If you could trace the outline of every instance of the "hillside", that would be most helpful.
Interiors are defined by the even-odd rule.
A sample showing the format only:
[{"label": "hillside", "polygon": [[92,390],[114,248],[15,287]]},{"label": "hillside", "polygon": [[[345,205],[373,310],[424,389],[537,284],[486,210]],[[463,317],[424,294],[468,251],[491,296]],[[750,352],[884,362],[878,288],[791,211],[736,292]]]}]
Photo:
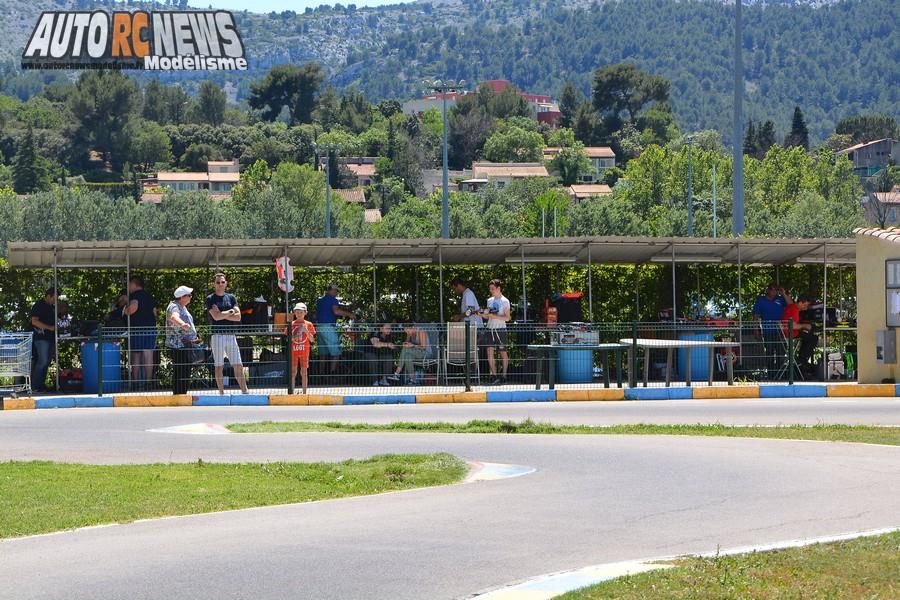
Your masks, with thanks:
[{"label": "hillside", "polygon": [[[245,98],[250,82],[275,63],[316,61],[325,64],[336,87],[356,86],[374,102],[390,96],[403,100],[417,93],[417,83],[427,74],[477,81],[503,77],[530,91],[557,95],[567,78],[588,94],[592,69],[600,65],[629,60],[672,81],[672,103],[682,129],[717,128],[730,138],[732,8],[717,1],[638,0],[595,2],[580,0],[547,3],[536,0],[447,0],[374,8],[256,14],[245,11],[238,15],[242,35],[248,47],[252,69],[245,74],[219,73],[213,79],[222,84],[229,81],[233,99]],[[900,0],[853,0],[841,2],[758,2],[745,6],[746,114],[755,120],[773,118],[782,137],[795,104],[802,106],[814,142],[827,137],[840,117],[866,111],[900,114],[900,68],[895,57],[900,56],[900,38],[892,25],[900,20]],[[52,74],[15,75],[12,69],[40,11],[73,7],[76,0],[0,0],[5,19],[0,24],[3,90],[23,97],[35,92]],[[113,4],[78,0],[78,6],[108,7]],[[189,80],[198,77],[197,73],[167,76]]]}]

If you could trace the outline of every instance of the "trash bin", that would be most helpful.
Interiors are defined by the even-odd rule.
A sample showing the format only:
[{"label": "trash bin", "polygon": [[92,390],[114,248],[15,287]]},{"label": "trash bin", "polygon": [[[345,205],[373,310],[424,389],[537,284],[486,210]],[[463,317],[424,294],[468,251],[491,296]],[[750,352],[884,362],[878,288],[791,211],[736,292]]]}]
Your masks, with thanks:
[{"label": "trash bin", "polygon": [[[121,391],[121,379],[120,362],[121,358],[119,342],[102,342],[103,393],[114,393]],[[98,367],[97,342],[83,342],[80,349],[83,377],[83,393],[98,393]]]},{"label": "trash bin", "polygon": [[591,383],[593,380],[593,354],[591,350],[579,349],[559,349],[557,353],[558,364],[557,365],[557,379],[559,383]]},{"label": "trash bin", "polygon": [[[687,352],[691,352],[691,375],[692,381],[700,381],[707,380],[709,376],[709,348],[703,347],[699,348],[679,348],[677,352],[678,374],[680,379],[685,380],[687,375],[686,366]],[[714,341],[713,333],[683,333],[678,335],[680,340],[695,341]]]}]

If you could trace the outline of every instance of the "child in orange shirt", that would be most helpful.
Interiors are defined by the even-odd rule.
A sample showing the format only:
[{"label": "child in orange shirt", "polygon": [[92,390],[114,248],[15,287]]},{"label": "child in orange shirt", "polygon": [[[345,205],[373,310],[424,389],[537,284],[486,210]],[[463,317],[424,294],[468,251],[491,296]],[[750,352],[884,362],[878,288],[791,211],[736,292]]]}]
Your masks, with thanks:
[{"label": "child in orange shirt", "polygon": [[304,318],[307,312],[307,307],[305,303],[297,303],[293,308],[294,319],[291,326],[293,373],[294,382],[296,385],[296,374],[299,369],[301,375],[302,389],[303,394],[307,394],[309,360],[311,349],[316,333],[315,326]]}]

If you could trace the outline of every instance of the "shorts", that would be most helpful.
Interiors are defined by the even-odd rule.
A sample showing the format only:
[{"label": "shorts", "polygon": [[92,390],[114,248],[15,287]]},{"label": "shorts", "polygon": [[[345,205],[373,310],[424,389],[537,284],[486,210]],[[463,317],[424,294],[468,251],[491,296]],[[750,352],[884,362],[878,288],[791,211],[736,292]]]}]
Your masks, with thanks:
[{"label": "shorts", "polygon": [[305,368],[309,368],[309,364],[310,354],[308,350],[304,352],[293,352],[293,366],[295,371],[300,367]]},{"label": "shorts", "polygon": [[213,357],[214,367],[223,367],[226,356],[232,365],[242,365],[242,361],[239,347],[236,338],[233,334],[215,334],[211,336],[210,341]]},{"label": "shorts", "polygon": [[319,354],[325,356],[339,356],[341,353],[339,337],[335,324],[320,324],[317,329],[318,343]]},{"label": "shorts", "polygon": [[131,333],[129,340],[129,347],[131,352],[144,351],[151,351],[156,349],[157,345],[157,336],[155,331],[151,332]]},{"label": "shorts", "polygon": [[504,328],[497,329],[484,329],[481,333],[479,339],[479,345],[486,347],[495,347],[501,351],[505,351],[508,346],[508,331]]}]

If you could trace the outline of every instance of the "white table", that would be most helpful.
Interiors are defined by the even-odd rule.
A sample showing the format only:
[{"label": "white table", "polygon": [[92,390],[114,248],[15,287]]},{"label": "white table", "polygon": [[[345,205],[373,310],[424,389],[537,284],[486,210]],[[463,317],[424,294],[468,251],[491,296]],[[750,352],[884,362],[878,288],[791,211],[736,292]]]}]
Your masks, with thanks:
[{"label": "white table", "polygon": [[[667,353],[666,386],[670,386],[673,360],[673,350],[678,349],[685,349],[692,350],[698,348],[707,348],[709,357],[708,384],[712,386],[714,373],[714,360],[715,350],[719,348],[740,348],[740,343],[735,341],[679,340],[675,339],[621,338],[620,343],[638,347],[644,349],[644,372],[643,383],[646,388],[649,380],[650,350],[659,349],[665,349]],[[726,362],[726,369],[728,385],[733,385],[733,375],[734,353],[729,351]],[[685,355],[685,384],[691,386],[691,352],[687,351]]]}]

